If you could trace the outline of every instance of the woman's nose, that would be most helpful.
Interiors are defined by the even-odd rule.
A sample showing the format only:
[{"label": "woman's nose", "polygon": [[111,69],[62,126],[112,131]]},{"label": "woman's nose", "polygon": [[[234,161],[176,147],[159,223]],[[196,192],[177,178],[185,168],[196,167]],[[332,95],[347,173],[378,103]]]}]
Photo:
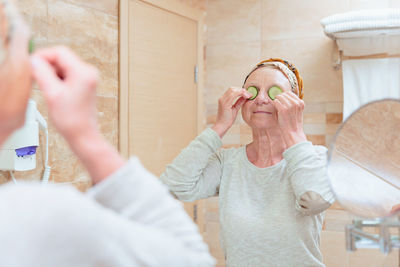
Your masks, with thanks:
[{"label": "woman's nose", "polygon": [[263,104],[267,104],[271,101],[266,91],[260,91],[256,98],[255,99],[255,103],[259,105]]}]

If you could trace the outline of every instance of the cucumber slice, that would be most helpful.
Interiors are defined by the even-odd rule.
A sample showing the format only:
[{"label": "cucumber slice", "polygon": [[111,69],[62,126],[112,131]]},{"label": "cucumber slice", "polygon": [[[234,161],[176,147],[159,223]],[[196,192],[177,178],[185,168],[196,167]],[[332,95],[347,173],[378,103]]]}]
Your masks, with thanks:
[{"label": "cucumber slice", "polygon": [[275,100],[276,96],[282,93],[283,91],[282,89],[276,86],[271,87],[268,91],[268,94],[271,99],[274,100]]},{"label": "cucumber slice", "polygon": [[247,88],[247,91],[251,93],[252,95],[251,99],[250,97],[249,100],[253,100],[257,97],[258,93],[258,89],[256,87],[252,86],[251,86]]}]

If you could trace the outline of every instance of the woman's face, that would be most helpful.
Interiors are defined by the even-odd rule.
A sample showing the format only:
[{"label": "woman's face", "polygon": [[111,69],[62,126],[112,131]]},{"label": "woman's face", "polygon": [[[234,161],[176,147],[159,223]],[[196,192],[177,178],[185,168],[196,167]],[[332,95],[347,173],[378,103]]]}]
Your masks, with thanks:
[{"label": "woman's face", "polygon": [[[27,102],[30,95],[32,83],[32,71],[29,59],[28,46],[30,36],[30,32],[27,26],[20,16],[18,14],[14,22],[14,31],[11,36],[9,43],[7,45],[8,49],[6,58],[0,65],[0,133],[3,135],[9,134],[16,129],[23,125],[24,121]],[[1,6],[0,7],[0,23],[4,26],[7,22]]]},{"label": "woman's face", "polygon": [[268,67],[261,67],[250,74],[244,86],[246,89],[251,86],[258,88],[258,96],[253,100],[247,100],[242,109],[242,118],[251,128],[264,129],[274,128],[278,127],[278,121],[276,111],[271,99],[268,95],[268,91],[271,87],[276,86],[280,87],[284,91],[291,91],[291,87],[289,82],[285,75],[279,70]]}]

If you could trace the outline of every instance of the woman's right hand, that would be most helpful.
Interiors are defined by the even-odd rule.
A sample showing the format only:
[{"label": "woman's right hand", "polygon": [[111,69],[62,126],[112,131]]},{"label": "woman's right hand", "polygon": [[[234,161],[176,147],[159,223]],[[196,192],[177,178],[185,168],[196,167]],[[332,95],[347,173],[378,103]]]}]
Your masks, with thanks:
[{"label": "woman's right hand", "polygon": [[93,132],[97,132],[96,111],[96,90],[98,79],[98,73],[96,69],[83,61],[67,47],[58,47],[46,48],[38,51],[32,56],[33,70],[33,75],[44,95],[49,109],[49,115],[56,129],[70,142],[89,131]]},{"label": "woman's right hand", "polygon": [[216,122],[213,126],[212,129],[222,138],[228,130],[233,124],[236,119],[238,112],[243,105],[246,101],[248,99],[252,97],[252,94],[247,91],[246,89],[242,88],[235,87],[231,87],[218,99],[218,112]]},{"label": "woman's right hand", "polygon": [[98,128],[96,118],[96,89],[98,81],[98,71],[92,66],[83,61],[74,53],[69,49],[65,47],[44,48],[32,55],[33,75],[43,93],[45,99],[47,103],[50,118],[56,129],[62,134],[69,144],[71,148],[82,162],[88,171],[92,178],[93,183],[98,183],[105,179],[122,166],[126,162],[119,154],[117,150],[104,139]]}]

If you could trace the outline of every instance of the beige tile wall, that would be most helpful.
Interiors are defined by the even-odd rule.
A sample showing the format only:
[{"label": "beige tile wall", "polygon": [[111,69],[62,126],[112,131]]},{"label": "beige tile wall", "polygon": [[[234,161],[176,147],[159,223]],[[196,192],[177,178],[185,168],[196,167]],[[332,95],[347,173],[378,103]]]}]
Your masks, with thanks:
[{"label": "beige tile wall", "polygon": [[[31,28],[36,48],[57,45],[65,45],[70,47],[85,60],[96,66],[100,71],[101,81],[98,88],[97,95],[98,121],[101,131],[112,144],[117,147],[118,143],[118,88],[119,84],[118,77],[118,0],[14,0]],[[79,189],[85,190],[92,185],[83,167],[72,153],[67,144],[50,123],[49,128],[50,140],[49,138],[50,152],[49,162],[52,169],[51,180],[58,182],[74,182]],[[17,179],[37,180],[41,177],[44,152],[40,147],[38,151],[38,167],[34,171],[15,173]],[[47,118],[46,107],[40,91],[35,87],[32,93],[32,98],[37,102],[40,112]],[[185,4],[205,11],[206,0],[177,0]],[[8,182],[10,178],[8,172],[0,172],[0,183]],[[41,145],[45,140],[41,135]]]},{"label": "beige tile wall", "polygon": [[[336,1],[276,0],[177,0],[183,3],[207,12],[206,61],[206,91],[207,120],[210,125],[215,119],[218,97],[231,85],[240,86],[248,70],[259,60],[272,56],[283,57],[293,62],[299,68],[305,83],[305,97],[306,105],[304,119],[307,137],[315,144],[329,145],[342,117],[342,78],[340,70],[336,72],[331,66],[332,52],[334,48],[332,41],[323,35],[319,22],[320,18],[333,13],[363,8],[389,7],[400,7],[400,0],[342,0]],[[98,112],[100,129],[110,142],[116,146],[118,142],[118,56],[118,0],[15,0],[31,27],[37,48],[59,44],[71,46],[79,55],[99,68],[102,80],[98,92]],[[380,263],[384,262],[385,266],[398,266],[398,254],[393,253],[383,260],[379,253],[362,250],[349,255],[344,249],[344,239],[343,226],[349,222],[349,215],[336,204],[327,212],[321,244],[327,266],[374,266],[369,263]],[[61,136],[57,134],[50,123],[50,164],[52,168],[52,180],[59,182],[68,182],[75,181],[78,188],[85,190],[91,185],[86,173]],[[212,254],[219,259],[218,266],[224,266],[223,255],[219,243],[218,200],[214,198],[205,202],[206,218],[204,238],[209,243]],[[240,118],[224,140],[225,146],[236,146],[250,142],[252,133]],[[41,93],[35,87],[31,97],[37,101],[40,112],[47,118],[47,113]],[[18,179],[38,179],[43,171],[40,167],[33,171],[16,174]],[[8,173],[0,172],[0,183],[9,181]],[[39,149],[37,166],[41,166],[43,150]]]},{"label": "beige tile wall", "polygon": [[177,0],[180,2],[188,6],[201,10],[205,11],[206,9],[206,0]]},{"label": "beige tile wall", "polygon": [[[359,9],[370,8],[400,7],[400,0],[341,0],[333,1],[325,0],[319,1],[297,0],[208,0],[206,8],[207,41],[206,50],[206,92],[207,122],[209,126],[215,122],[217,109],[217,99],[231,86],[241,86],[248,71],[260,60],[272,57],[286,58],[297,66],[304,80],[305,94],[304,128],[308,139],[315,144],[329,146],[336,131],[342,121],[343,97],[341,69],[335,70],[332,66],[335,48],[334,42],[325,36],[319,22],[321,18],[336,13]],[[383,260],[380,252],[363,250],[350,254],[345,251],[344,242],[344,225],[350,222],[348,214],[336,203],[327,213],[321,246],[327,266],[383,266],[398,266],[398,252],[393,253]],[[213,199],[206,201],[205,208],[205,239],[209,243],[213,254],[219,259],[218,266],[224,266],[223,254],[219,246],[218,231],[218,222],[215,218],[218,211],[217,202]],[[223,140],[225,147],[242,145],[251,142],[251,129],[239,118]],[[366,264],[367,261],[376,265]]]},{"label": "beige tile wall", "polygon": [[[118,0],[16,0],[18,7],[31,27],[36,46],[38,48],[55,45],[68,45],[85,60],[95,65],[100,71],[101,82],[97,92],[97,102],[99,127],[104,135],[115,147],[118,143],[118,8]],[[52,168],[51,180],[58,182],[76,182],[76,186],[82,190],[87,189],[91,184],[86,172],[69,148],[67,144],[50,123],[49,130],[50,137],[49,141],[50,149],[49,162]],[[38,180],[42,173],[42,156],[43,150],[39,148],[38,157],[38,168],[30,172],[16,172],[15,176],[20,179]],[[40,112],[47,118],[47,112],[41,92],[35,87],[32,93],[32,98],[37,101]],[[0,172],[0,181],[4,182],[10,179],[7,172]],[[41,138],[43,144],[45,138]]]}]

